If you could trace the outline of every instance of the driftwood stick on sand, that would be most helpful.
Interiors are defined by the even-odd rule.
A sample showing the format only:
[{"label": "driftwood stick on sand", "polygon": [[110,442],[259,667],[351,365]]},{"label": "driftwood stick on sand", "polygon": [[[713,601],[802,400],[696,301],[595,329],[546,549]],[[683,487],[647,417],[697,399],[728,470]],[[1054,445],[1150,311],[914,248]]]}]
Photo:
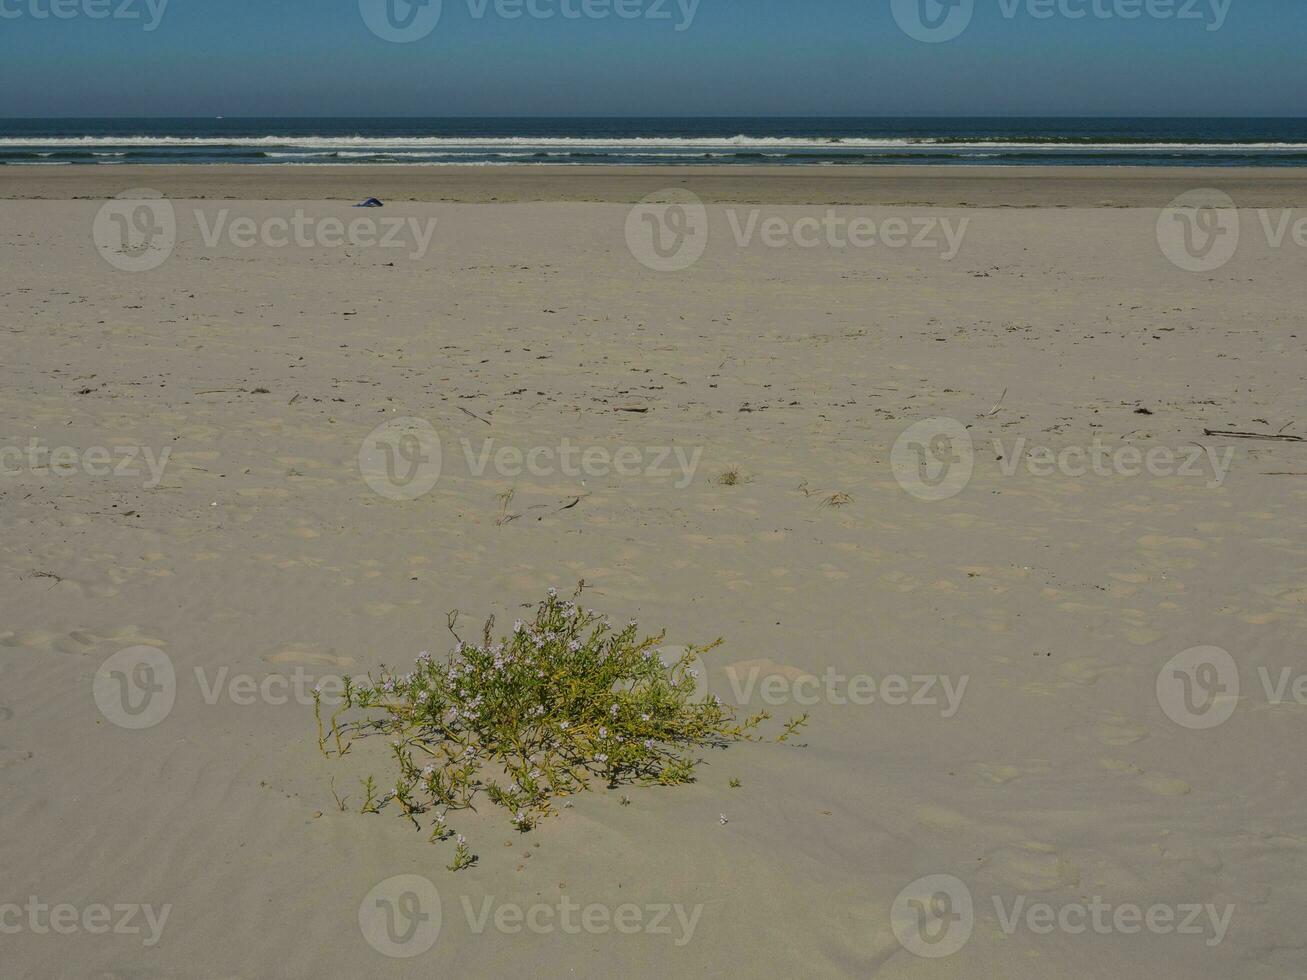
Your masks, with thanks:
[{"label": "driftwood stick on sand", "polygon": [[1225,431],[1204,429],[1205,435],[1215,437],[1239,438],[1276,441],[1295,442],[1307,442],[1307,438],[1301,436],[1285,434],[1269,434],[1234,431]]}]

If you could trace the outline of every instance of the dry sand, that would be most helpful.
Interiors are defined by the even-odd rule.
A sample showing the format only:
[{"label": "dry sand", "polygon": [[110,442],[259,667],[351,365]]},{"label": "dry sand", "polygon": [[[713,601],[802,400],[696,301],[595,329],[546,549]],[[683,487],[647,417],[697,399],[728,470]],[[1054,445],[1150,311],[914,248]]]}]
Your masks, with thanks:
[{"label": "dry sand", "polygon": [[[1269,247],[1250,211],[1233,261],[1209,273],[1178,269],[1157,246],[1158,208],[1182,189],[1224,185],[1246,207],[1307,205],[1301,174],[930,172],[860,175],[513,173],[341,172],[1,168],[0,205],[0,447],[140,448],[168,459],[161,481],[7,458],[0,484],[0,970],[6,977],[873,976],[888,978],[1281,978],[1306,974],[1307,840],[1303,705],[1271,703],[1258,672],[1299,674],[1307,615],[1307,445],[1204,436],[1204,429],[1307,434],[1301,246]],[[823,678],[812,705],[777,704],[774,714],[812,713],[801,747],[761,743],[713,753],[690,788],[592,793],[527,837],[490,812],[459,822],[482,860],[463,874],[394,813],[358,815],[360,764],[319,756],[310,707],[229,684],[361,672],[447,649],[446,612],[510,622],[547,589],[585,578],[589,604],[687,642],[726,638],[709,672],[712,690],[733,701],[731,678]],[[838,213],[971,223],[953,261],[928,248],[735,247],[726,206],[711,202],[709,247],[692,268],[660,274],[636,262],[623,239],[631,199],[673,184],[720,203],[777,193],[763,216],[823,217],[826,202],[887,201]],[[276,193],[285,200],[175,201],[180,241],[159,269],[124,273],[98,255],[91,235],[100,200],[22,200],[106,196],[142,184],[208,198]],[[194,211],[213,221],[228,218],[437,218],[430,250],[206,244]],[[418,500],[388,500],[360,477],[358,450],[377,425],[403,416],[428,419],[444,443],[440,481]],[[422,956],[388,959],[364,939],[358,909],[374,885],[401,874],[427,876],[443,899],[440,936]],[[1004,472],[1019,438],[1032,446],[1233,451],[1223,480],[1203,461],[1197,475]],[[941,416],[969,428],[975,474],[956,497],[931,502],[904,491],[891,466],[892,447],[911,424]],[[890,910],[905,886],[933,874],[957,878],[975,902],[971,938],[947,959],[919,957],[895,937]],[[176,672],[175,705],[153,728],[129,731],[96,706],[92,686],[107,657],[142,644],[165,652]],[[1216,728],[1192,728],[1157,678],[1172,657],[1200,645],[1229,650],[1243,686],[1232,716]],[[634,447],[638,474],[472,472],[462,440],[477,454],[491,447]],[[157,943],[143,931],[41,930],[25,906],[171,906]],[[366,213],[324,199],[372,195],[538,203],[398,203]],[[659,446],[703,452],[692,474],[648,472]],[[889,694],[906,677],[909,704],[849,704],[848,677]],[[1130,907],[1169,909],[1176,922],[1138,930]],[[562,928],[562,903],[596,907],[588,928]],[[1074,928],[1099,898],[1106,934]],[[928,675],[935,704],[911,703]],[[511,917],[536,905],[536,932]]]}]

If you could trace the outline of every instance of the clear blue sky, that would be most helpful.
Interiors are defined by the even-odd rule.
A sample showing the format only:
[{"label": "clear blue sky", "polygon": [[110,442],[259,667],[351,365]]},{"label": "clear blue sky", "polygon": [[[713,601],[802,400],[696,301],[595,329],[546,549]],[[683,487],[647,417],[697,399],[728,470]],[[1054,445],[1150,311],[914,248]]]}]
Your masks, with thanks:
[{"label": "clear blue sky", "polygon": [[[492,12],[478,20],[469,11],[469,0],[444,0],[442,20],[427,38],[405,46],[380,40],[365,27],[357,0],[169,0],[155,31],[143,31],[151,0],[98,0],[140,10],[141,20],[39,19],[31,13],[65,1],[77,9],[96,0],[0,0],[0,116],[618,115],[1307,115],[1307,3],[1302,0],[976,0],[972,23],[959,38],[937,45],[912,40],[897,26],[889,0],[702,0],[688,30],[677,32],[678,0],[666,0],[674,21],[503,19]],[[1033,17],[1027,3],[1192,5],[1204,20]],[[1212,6],[1229,4],[1222,28],[1211,32]],[[546,7],[583,0],[534,0]]]}]

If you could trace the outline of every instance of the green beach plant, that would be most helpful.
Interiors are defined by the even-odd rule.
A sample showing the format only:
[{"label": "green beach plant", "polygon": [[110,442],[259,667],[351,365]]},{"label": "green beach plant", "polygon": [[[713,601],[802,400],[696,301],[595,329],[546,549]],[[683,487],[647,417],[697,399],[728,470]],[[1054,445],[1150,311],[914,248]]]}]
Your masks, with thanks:
[{"label": "green beach plant", "polygon": [[[666,633],[642,637],[634,621],[618,631],[596,612],[577,606],[584,582],[570,601],[551,590],[530,622],[517,621],[510,636],[495,641],[493,618],[486,623],[479,643],[463,642],[456,630],[457,612],[450,615],[448,627],[457,644],[444,663],[423,652],[412,670],[402,674],[383,668],[377,678],[347,685],[339,708],[325,719],[321,692],[314,693],[320,748],[325,755],[343,757],[357,738],[387,738],[396,774],[392,789],[378,796],[373,778],[364,779],[365,813],[392,806],[420,829],[429,813],[432,842],[456,836],[448,823],[452,814],[471,809],[481,795],[508,812],[510,825],[525,834],[556,811],[556,801],[589,789],[596,778],[612,789],[627,785],[675,786],[693,781],[701,750],[760,739],[756,732],[769,715],[763,711],[741,721],[715,697],[697,698],[695,662],[721,644],[687,648],[675,663],[664,663],[658,652]],[[460,870],[476,860],[461,837],[452,870]],[[805,717],[787,725],[785,738],[806,721]]]}]

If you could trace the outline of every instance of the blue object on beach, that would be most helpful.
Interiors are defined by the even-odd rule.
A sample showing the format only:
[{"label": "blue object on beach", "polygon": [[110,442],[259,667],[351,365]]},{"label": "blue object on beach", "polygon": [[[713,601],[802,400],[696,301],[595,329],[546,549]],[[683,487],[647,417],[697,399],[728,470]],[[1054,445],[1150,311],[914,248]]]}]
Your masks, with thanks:
[{"label": "blue object on beach", "polygon": [[361,203],[353,206],[356,207],[360,207],[373,208],[384,207],[384,204],[379,199],[372,197]]}]

